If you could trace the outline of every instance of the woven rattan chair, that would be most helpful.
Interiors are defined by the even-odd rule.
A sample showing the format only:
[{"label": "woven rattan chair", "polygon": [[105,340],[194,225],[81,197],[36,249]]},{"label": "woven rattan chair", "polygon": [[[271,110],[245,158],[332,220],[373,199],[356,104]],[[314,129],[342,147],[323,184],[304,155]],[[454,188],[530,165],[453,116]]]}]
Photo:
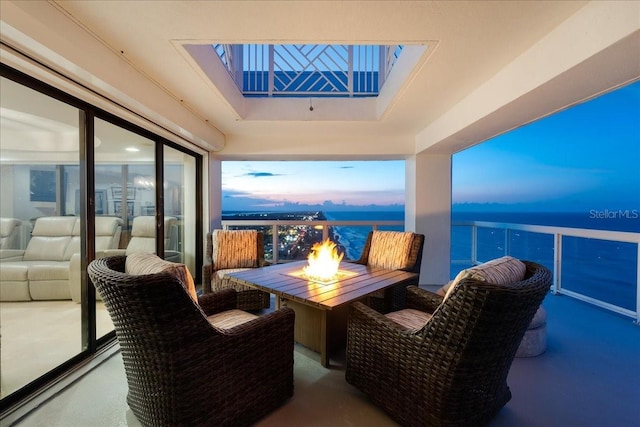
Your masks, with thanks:
[{"label": "woven rattan chair", "polygon": [[[424,235],[410,232],[378,231],[369,232],[361,257],[354,263],[396,270],[403,270],[419,274],[421,265],[424,242]],[[415,283],[406,283],[372,294],[368,297],[367,304],[377,311],[384,313],[401,309],[406,306],[406,287],[412,284],[418,285],[417,279]]]},{"label": "woven rattan chair", "polygon": [[264,238],[262,233],[255,230],[215,230],[207,235],[207,245],[206,256],[202,271],[203,281],[202,289],[204,293],[231,288],[237,290],[238,309],[245,310],[258,310],[270,307],[270,294],[250,287],[231,282],[225,275],[227,273],[265,266],[269,264],[264,260]]},{"label": "woven rattan chair", "polygon": [[401,322],[391,313],[384,315],[359,302],[353,303],[349,314],[346,370],[346,380],[366,394],[376,404],[403,426],[484,426],[512,397],[506,381],[511,364],[527,327],[551,285],[551,275],[548,269],[540,265],[526,261],[525,280],[508,285],[497,285],[469,278],[462,279],[446,298],[413,286],[407,288],[407,309],[396,313],[404,316]]},{"label": "woven rattan chair", "polygon": [[100,292],[115,326],[116,334],[120,344],[128,385],[127,403],[143,426],[242,426],[252,424],[282,404],[293,395],[293,333],[295,313],[290,308],[283,308],[260,317],[247,313],[254,318],[229,328],[212,326],[211,318],[229,313],[237,304],[235,291],[230,290],[204,295],[195,303],[177,276],[167,272],[136,276],[124,273],[126,256],[119,256],[94,260],[88,267],[89,276]]}]

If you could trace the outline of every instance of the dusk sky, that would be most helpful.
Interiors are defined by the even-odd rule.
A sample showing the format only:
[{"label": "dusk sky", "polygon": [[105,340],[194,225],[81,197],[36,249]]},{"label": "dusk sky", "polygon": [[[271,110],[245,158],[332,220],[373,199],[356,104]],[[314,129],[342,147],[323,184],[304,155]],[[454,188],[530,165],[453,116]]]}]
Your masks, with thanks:
[{"label": "dusk sky", "polygon": [[[640,81],[623,88],[497,137],[454,155],[452,163],[452,203],[480,209],[484,206],[545,210],[640,209]],[[364,161],[314,162],[311,169],[309,162],[222,162],[223,210],[254,210],[291,208],[291,204],[297,204],[303,209],[308,205],[331,207],[335,205],[377,206],[402,210],[404,203],[404,161]],[[308,174],[313,169],[314,177]]]}]

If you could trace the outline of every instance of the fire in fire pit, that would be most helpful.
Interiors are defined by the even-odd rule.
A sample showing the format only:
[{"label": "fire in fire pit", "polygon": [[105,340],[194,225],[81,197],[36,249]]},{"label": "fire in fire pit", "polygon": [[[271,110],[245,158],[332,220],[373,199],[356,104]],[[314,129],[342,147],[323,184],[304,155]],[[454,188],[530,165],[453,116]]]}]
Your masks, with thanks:
[{"label": "fire in fire pit", "polygon": [[283,274],[323,285],[328,285],[333,284],[343,279],[353,277],[358,275],[358,273],[339,269],[340,262],[343,258],[343,254],[338,254],[336,242],[335,244],[328,239],[322,243],[317,243],[312,246],[310,254],[308,258],[308,265],[299,270],[294,271]]},{"label": "fire in fire pit", "polygon": [[303,268],[303,272],[308,279],[320,282],[330,282],[337,276],[340,262],[345,254],[338,254],[337,244],[328,239],[321,243],[317,243],[312,246],[310,254],[308,258],[308,266]]}]

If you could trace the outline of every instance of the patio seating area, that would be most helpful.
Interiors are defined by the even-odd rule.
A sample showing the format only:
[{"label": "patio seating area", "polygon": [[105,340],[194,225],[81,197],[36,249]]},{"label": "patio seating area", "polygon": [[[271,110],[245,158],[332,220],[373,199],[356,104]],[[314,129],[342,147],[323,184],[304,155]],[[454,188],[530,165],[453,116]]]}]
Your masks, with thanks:
[{"label": "patio seating area", "polygon": [[[547,350],[541,356],[514,359],[507,381],[513,397],[488,425],[493,427],[584,426],[637,426],[640,420],[637,404],[640,399],[640,329],[627,317],[603,310],[565,296],[547,295],[543,303],[547,311]],[[356,389],[345,381],[344,365],[333,364],[331,369],[323,368],[318,362],[320,355],[296,344],[294,352],[294,395],[284,405],[254,425],[261,427],[280,426],[393,426],[398,425]],[[125,401],[127,389],[121,354],[117,352],[98,367],[15,424],[19,426],[139,426]]]}]

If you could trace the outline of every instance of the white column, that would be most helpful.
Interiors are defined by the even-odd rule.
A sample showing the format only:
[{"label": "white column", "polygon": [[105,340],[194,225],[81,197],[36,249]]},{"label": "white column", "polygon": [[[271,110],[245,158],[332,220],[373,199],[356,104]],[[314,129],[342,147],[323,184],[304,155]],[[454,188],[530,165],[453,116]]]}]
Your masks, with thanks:
[{"label": "white column", "polygon": [[420,284],[444,284],[450,280],[451,215],[451,155],[445,154],[432,154],[420,153],[406,160],[405,195],[405,222],[407,231],[414,231],[425,235],[425,241],[421,265]]},{"label": "white column", "polygon": [[[210,157],[208,172],[208,183],[204,187],[208,187],[209,207],[208,205],[209,230],[204,231],[209,231],[221,228],[221,205],[222,199],[221,176],[221,160]],[[207,217],[205,212],[204,218],[208,218]]]}]

